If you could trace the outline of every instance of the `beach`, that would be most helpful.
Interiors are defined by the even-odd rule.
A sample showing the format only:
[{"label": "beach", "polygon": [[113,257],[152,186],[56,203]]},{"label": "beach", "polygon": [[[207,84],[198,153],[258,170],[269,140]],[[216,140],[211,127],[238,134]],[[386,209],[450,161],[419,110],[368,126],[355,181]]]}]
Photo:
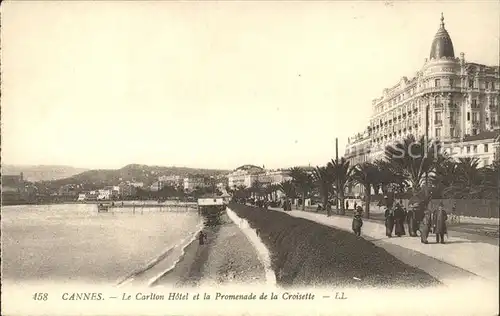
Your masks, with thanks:
[{"label": "beach", "polygon": [[166,285],[180,287],[207,286],[220,285],[258,285],[266,283],[264,267],[259,260],[256,252],[253,246],[237,225],[228,218],[227,214],[222,214],[219,226],[205,227],[204,231],[207,235],[207,241],[204,245],[200,245],[198,240],[193,241],[185,250],[185,253],[181,260],[173,270],[157,281],[157,285]]},{"label": "beach", "polygon": [[[54,282],[86,282],[97,284],[168,287],[210,287],[220,285],[276,285],[283,288],[338,285],[361,287],[386,286],[413,286],[424,287],[440,284],[437,280],[421,270],[408,266],[372,243],[349,233],[302,219],[291,217],[281,212],[260,209],[239,204],[230,204],[228,210],[215,220],[209,221],[195,212],[160,211],[156,208],[145,208],[133,213],[127,209],[111,214],[99,214],[88,205],[62,205],[4,209],[2,221],[3,279],[11,281],[39,281],[49,279]],[[206,241],[201,245],[197,237],[201,228],[207,235]]]}]

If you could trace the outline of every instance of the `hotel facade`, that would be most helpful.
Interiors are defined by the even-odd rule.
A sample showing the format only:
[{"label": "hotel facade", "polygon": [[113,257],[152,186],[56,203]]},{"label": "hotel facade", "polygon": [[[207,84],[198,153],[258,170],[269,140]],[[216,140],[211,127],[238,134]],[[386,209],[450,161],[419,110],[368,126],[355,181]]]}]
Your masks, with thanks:
[{"label": "hotel facade", "polygon": [[451,38],[445,27],[444,18],[441,16],[441,24],[432,42],[429,57],[413,78],[403,77],[396,85],[383,90],[383,95],[372,101],[372,114],[369,125],[365,131],[349,138],[344,156],[353,164],[384,158],[384,147],[403,139],[411,134],[418,138],[427,134],[429,139],[438,140],[443,144],[443,149],[453,157],[474,157],[473,146],[481,145],[480,165],[488,165],[498,158],[499,102],[500,81],[499,67],[467,62],[464,53],[460,53],[460,58],[456,57]]}]

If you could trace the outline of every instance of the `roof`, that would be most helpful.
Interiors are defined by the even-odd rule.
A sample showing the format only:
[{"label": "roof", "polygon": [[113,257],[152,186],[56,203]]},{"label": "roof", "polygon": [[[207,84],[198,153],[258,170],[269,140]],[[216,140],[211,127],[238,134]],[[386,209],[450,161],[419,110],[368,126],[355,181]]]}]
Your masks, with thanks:
[{"label": "roof", "polygon": [[444,18],[442,14],[441,19],[441,24],[435,36],[431,46],[430,59],[440,59],[444,57],[449,58],[455,58],[453,45],[451,38],[448,33],[444,26]]},{"label": "roof", "polygon": [[482,132],[478,134],[474,135],[469,135],[464,137],[463,142],[476,141],[480,140],[493,139],[498,138],[500,134],[500,130],[499,129],[492,131],[488,131]]}]

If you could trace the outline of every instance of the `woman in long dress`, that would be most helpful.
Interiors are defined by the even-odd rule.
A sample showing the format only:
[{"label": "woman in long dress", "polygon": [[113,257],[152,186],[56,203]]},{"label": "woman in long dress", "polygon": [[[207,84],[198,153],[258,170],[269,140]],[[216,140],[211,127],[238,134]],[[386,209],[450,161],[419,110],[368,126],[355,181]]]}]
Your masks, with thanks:
[{"label": "woman in long dress", "polygon": [[444,235],[447,234],[447,229],[446,225],[447,215],[446,210],[445,212],[442,202],[435,214],[435,221],[434,223],[435,225],[436,243],[440,243],[444,244]]},{"label": "woman in long dress", "polygon": [[392,233],[394,225],[394,215],[393,211],[391,207],[387,206],[385,212],[385,219],[386,235],[388,238],[392,237]]},{"label": "woman in long dress", "polygon": [[417,230],[416,211],[418,207],[418,205],[413,204],[411,205],[410,205],[406,218],[408,226],[409,234],[412,237],[418,236],[416,232]]},{"label": "woman in long dress", "polygon": [[406,216],[405,212],[399,203],[397,203],[394,212],[394,225],[395,227],[394,232],[397,237],[402,237],[400,236],[405,235],[404,221]]},{"label": "woman in long dress", "polygon": [[431,213],[429,210],[425,210],[423,218],[421,222],[420,222],[421,242],[425,244],[429,244],[428,243],[427,239],[431,229],[432,221],[431,217]]},{"label": "woman in long dress", "polygon": [[354,212],[354,215],[352,225],[353,232],[354,232],[356,236],[360,236],[361,232],[361,227],[363,226],[362,215],[363,210],[362,210],[361,206],[357,206],[357,207]]}]

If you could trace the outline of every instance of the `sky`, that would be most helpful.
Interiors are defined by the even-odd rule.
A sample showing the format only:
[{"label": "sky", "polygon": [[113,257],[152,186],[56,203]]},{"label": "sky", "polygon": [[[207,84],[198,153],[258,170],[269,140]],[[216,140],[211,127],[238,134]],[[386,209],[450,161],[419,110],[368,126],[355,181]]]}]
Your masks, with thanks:
[{"label": "sky", "polygon": [[133,163],[153,165],[232,169],[244,164],[264,165],[267,169],[301,165],[323,165],[335,156],[335,137],[339,139],[339,156],[344,154],[347,138],[365,129],[372,113],[371,102],[404,76],[411,78],[429,56],[432,40],[439,27],[441,11],[457,55],[464,51],[466,61],[499,65],[500,4],[496,1],[366,2],[357,1],[279,2],[266,1],[223,2],[43,1],[3,2],[1,38],[2,92],[2,163],[37,165],[68,165],[87,168],[117,168]]}]

